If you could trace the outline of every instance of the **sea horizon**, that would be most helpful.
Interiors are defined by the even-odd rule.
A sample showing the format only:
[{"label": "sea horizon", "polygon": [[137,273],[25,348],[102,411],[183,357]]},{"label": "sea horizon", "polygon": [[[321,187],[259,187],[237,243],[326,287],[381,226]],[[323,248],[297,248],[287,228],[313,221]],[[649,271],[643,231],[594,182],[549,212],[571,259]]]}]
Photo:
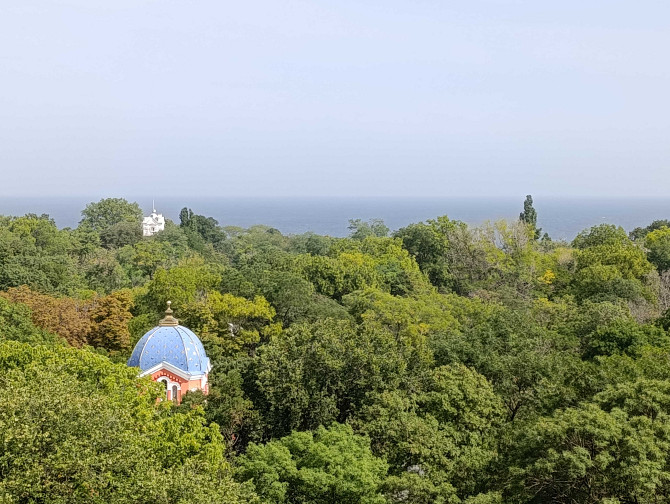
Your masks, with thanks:
[{"label": "sea horizon", "polygon": [[[154,200],[158,212],[178,223],[180,210],[186,206],[198,214],[216,219],[221,226],[234,226],[246,228],[256,225],[267,225],[289,235],[310,232],[338,237],[348,236],[348,219],[382,219],[392,231],[410,224],[444,215],[476,226],[488,221],[516,219],[523,208],[523,197],[409,197],[375,196],[292,197],[282,196],[265,197],[253,196],[218,197],[163,197],[158,199],[147,196],[127,196],[127,201],[136,201],[147,215]],[[670,218],[670,198],[553,196],[534,198],[534,205],[538,213],[538,225],[554,239],[572,240],[580,231],[602,223],[619,225],[628,231],[658,219]],[[0,196],[0,215],[48,214],[60,228],[75,227],[81,218],[81,212],[88,203],[101,200],[94,196],[48,196],[40,197]]]}]

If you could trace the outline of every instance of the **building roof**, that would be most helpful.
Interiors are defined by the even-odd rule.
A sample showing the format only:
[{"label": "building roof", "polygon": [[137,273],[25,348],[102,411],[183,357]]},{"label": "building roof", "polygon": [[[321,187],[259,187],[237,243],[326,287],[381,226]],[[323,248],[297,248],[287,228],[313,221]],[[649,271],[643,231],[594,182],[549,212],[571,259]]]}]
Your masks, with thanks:
[{"label": "building roof", "polygon": [[152,225],[165,224],[165,219],[163,215],[161,214],[157,214],[156,215],[155,210],[151,215],[143,218],[143,222],[141,222],[145,225]]},{"label": "building roof", "polygon": [[147,332],[137,343],[127,364],[132,367],[139,367],[143,372],[162,363],[167,363],[192,376],[208,373],[211,368],[209,359],[199,338],[189,329],[178,324],[177,320],[172,317],[172,311],[168,308],[165,319],[156,327]]}]

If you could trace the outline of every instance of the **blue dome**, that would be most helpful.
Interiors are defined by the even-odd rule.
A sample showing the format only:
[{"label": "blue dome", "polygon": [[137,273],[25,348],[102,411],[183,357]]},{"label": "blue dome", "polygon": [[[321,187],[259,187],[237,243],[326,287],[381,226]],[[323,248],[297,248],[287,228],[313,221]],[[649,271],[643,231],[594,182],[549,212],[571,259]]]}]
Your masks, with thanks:
[{"label": "blue dome", "polygon": [[209,359],[199,338],[189,329],[180,325],[171,326],[157,326],[146,333],[137,343],[127,364],[132,367],[139,367],[143,372],[162,362],[166,362],[191,375],[200,375],[208,372],[210,368]]}]

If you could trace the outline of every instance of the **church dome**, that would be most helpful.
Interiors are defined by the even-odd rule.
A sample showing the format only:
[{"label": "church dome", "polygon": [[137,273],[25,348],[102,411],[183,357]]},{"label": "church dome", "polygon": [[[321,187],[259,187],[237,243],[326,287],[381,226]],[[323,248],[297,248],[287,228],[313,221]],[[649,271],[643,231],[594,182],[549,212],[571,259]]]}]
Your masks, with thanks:
[{"label": "church dome", "polygon": [[158,326],[148,331],[137,343],[127,364],[132,367],[139,367],[142,371],[146,371],[164,362],[169,364],[191,375],[199,375],[208,373],[211,368],[209,359],[199,338],[189,329],[178,324],[177,319],[173,318],[169,303],[165,318],[161,320]]}]

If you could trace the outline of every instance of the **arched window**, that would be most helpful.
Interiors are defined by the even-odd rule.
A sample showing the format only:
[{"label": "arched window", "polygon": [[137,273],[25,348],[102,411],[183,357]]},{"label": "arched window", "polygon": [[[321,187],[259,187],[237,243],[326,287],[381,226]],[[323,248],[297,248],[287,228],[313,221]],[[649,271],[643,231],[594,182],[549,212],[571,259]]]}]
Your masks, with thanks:
[{"label": "arched window", "polygon": [[178,389],[177,385],[173,385],[172,388],[172,399],[173,401],[177,401],[178,399]]}]

